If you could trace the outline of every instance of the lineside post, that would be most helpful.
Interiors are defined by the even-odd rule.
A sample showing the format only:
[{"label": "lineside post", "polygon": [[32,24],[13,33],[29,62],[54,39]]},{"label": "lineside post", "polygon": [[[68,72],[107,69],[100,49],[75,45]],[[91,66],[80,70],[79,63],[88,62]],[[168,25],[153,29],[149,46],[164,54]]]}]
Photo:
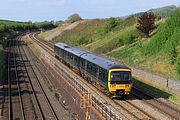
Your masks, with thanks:
[{"label": "lineside post", "polygon": [[89,113],[91,109],[92,105],[92,94],[88,92],[89,93],[83,93],[81,97],[80,106],[82,109],[86,109],[86,120],[88,120]]}]

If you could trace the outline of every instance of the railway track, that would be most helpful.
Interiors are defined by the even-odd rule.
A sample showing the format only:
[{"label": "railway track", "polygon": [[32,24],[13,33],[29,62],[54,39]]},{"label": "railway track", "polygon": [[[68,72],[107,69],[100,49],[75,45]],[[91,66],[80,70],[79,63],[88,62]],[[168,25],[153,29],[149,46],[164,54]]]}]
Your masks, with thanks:
[{"label": "railway track", "polygon": [[141,100],[147,104],[151,105],[152,106],[163,113],[167,115],[172,119],[174,119],[178,120],[180,115],[180,110],[176,109],[169,105],[155,98],[155,96],[148,94],[145,92],[136,87],[133,87],[133,91],[131,93],[132,95],[136,97],[136,98]]},{"label": "railway track", "polygon": [[[47,95],[46,94],[44,89],[34,69],[32,64],[31,63],[30,61],[29,63],[29,67],[30,65],[29,69],[25,69],[31,72],[30,75],[31,73],[32,78],[36,79],[33,82],[30,78],[29,80],[30,80],[31,87],[34,94],[36,100],[39,107],[39,110],[41,114],[41,118],[44,119],[50,118],[54,120],[58,120],[58,118],[54,109],[52,106],[50,101]],[[25,51],[25,47],[24,49],[25,43],[19,39],[19,43],[21,44],[21,49],[19,46],[19,50],[22,56],[22,52],[24,56],[29,62],[29,59]],[[38,90],[41,94],[42,95],[37,94],[36,90],[37,92]],[[46,104],[42,104],[43,101]]]},{"label": "railway track", "polygon": [[18,75],[18,67],[16,63],[17,61],[17,56],[15,52],[16,45],[16,41],[14,40],[10,40],[9,43],[8,61],[8,78],[7,76],[8,80],[8,93],[9,99],[8,104],[9,114],[8,116],[9,120],[12,119],[20,119],[24,120],[25,118],[24,109],[24,105],[22,101],[22,93],[20,85],[20,81]]},{"label": "railway track", "polygon": [[[142,91],[134,87],[133,90],[134,91],[130,94],[135,98],[141,100],[146,104],[150,105],[154,108],[155,108],[162,113],[169,116],[169,118],[174,119],[180,119],[178,118],[180,111],[170,106],[165,103],[161,102],[163,101],[158,100],[154,97],[149,95],[149,94]],[[141,115],[143,115],[139,117],[140,116],[135,113],[133,113],[131,109],[128,109],[119,103],[120,101],[115,100],[113,101],[127,112],[132,115],[135,119],[139,119],[143,117],[142,116],[145,116],[146,116],[146,119],[157,119],[153,116],[149,114],[151,113],[147,113],[143,110],[136,106],[132,103],[127,100],[129,99],[124,99],[123,103],[121,99],[121,102],[124,104],[129,104],[126,106],[132,106],[129,108],[136,109],[137,113],[141,113]],[[53,51],[52,53],[53,49],[52,44],[48,43],[45,41],[41,40],[39,41],[36,37],[38,33],[34,33],[36,34],[31,34],[29,35],[31,39],[35,40],[36,43],[44,49],[48,51],[48,53],[54,56]],[[148,98],[149,100],[149,101],[147,100]]]},{"label": "railway track", "polygon": [[25,46],[24,42],[20,41],[20,38],[15,39],[11,40],[8,41],[7,58],[7,96],[5,99],[5,106],[7,102],[7,108],[5,107],[3,109],[3,115],[7,116],[7,119],[11,120],[14,119],[19,119],[24,120],[29,119],[27,120],[34,119],[44,119],[42,120],[49,119],[58,120],[58,118],[54,109],[51,104],[51,103],[42,86],[39,80],[39,78],[36,74],[34,70],[33,66],[29,60],[27,55],[23,46]]}]

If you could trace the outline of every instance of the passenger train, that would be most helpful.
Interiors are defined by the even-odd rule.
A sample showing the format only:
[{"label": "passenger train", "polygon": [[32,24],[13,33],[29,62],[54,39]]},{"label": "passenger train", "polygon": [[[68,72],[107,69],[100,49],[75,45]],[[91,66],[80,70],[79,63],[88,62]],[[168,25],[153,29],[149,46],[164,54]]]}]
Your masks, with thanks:
[{"label": "passenger train", "polygon": [[120,96],[127,95],[130,93],[132,86],[131,69],[124,65],[114,62],[103,57],[98,56],[94,54],[78,48],[72,47],[66,44],[62,43],[58,43],[54,45],[54,48],[55,56],[59,59],[64,63],[69,66],[75,69],[78,73],[84,77],[84,76],[89,79],[87,80],[91,82],[96,82],[98,83],[106,89],[111,95],[116,96]]}]

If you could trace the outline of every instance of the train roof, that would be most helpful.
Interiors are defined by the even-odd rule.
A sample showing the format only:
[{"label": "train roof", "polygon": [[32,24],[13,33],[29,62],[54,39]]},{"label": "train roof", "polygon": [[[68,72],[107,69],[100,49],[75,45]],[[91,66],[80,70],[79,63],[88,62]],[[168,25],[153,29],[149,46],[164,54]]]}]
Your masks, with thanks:
[{"label": "train roof", "polygon": [[95,55],[91,53],[86,53],[81,56],[82,58],[87,60],[90,61],[90,62],[102,67],[102,68],[106,69],[119,68],[128,68],[128,67],[124,65],[120,65],[117,63],[105,58]]},{"label": "train roof", "polygon": [[65,48],[65,50],[75,55],[80,57],[82,55],[88,52],[83,50],[82,50],[78,48],[72,47],[67,47],[69,48]]},{"label": "train roof", "polygon": [[60,48],[64,49],[68,47],[71,47],[64,43],[59,43],[61,42],[57,43],[54,45]]},{"label": "train roof", "polygon": [[69,46],[67,44],[63,43],[58,43],[54,45],[65,50],[68,52],[69,52],[77,56],[81,56],[83,54],[88,52],[83,50],[82,49]]},{"label": "train roof", "polygon": [[86,51],[79,48],[72,47],[67,45],[68,44],[62,43],[58,42],[60,43],[58,43],[54,45],[65,50],[71,53],[84,59],[89,61],[90,62],[95,64],[105,69],[120,68],[128,68],[127,66],[123,65],[120,64],[112,61],[103,57],[98,56],[92,53]]}]

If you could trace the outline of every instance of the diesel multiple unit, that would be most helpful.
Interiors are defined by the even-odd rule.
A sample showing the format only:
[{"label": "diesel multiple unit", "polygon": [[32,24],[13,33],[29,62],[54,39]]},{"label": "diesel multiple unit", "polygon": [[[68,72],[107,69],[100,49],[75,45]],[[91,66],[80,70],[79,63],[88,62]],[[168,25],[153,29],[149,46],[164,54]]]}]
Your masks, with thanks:
[{"label": "diesel multiple unit", "polygon": [[131,71],[127,66],[119,64],[107,59],[96,55],[86,51],[82,50],[81,49],[69,46],[63,43],[58,43],[54,45],[55,56],[59,59],[64,63],[70,67],[74,68],[80,75],[84,76],[91,82],[97,82],[102,86],[108,90],[111,94],[116,96],[123,95],[128,95],[131,90],[132,86]]}]

